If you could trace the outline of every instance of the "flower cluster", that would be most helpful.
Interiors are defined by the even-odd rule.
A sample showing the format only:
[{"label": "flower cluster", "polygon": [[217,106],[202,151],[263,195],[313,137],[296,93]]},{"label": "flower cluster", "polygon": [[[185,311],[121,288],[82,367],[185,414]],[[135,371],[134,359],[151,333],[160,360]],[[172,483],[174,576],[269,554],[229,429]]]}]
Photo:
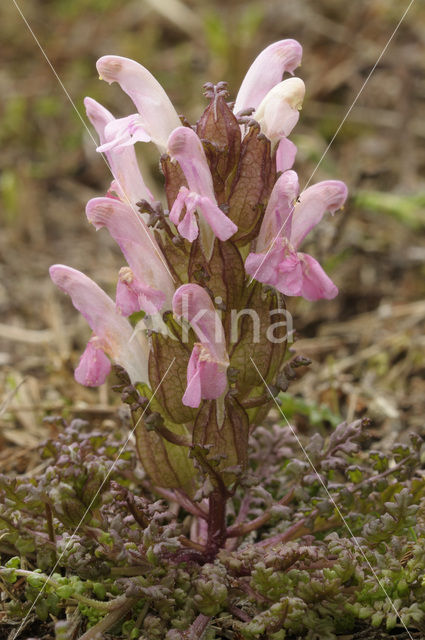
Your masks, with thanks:
[{"label": "flower cluster", "polygon": [[[301,61],[302,48],[295,40],[282,40],[267,47],[255,60],[243,80],[233,107],[227,101],[226,83],[204,85],[209,104],[194,128],[178,116],[163,88],[147,70],[135,61],[112,55],[103,56],[96,64],[100,77],[109,83],[117,82],[133,102],[138,112],[118,120],[94,99],[85,98],[87,114],[101,141],[97,151],[104,153],[114,178],[106,196],[90,199],[86,209],[87,219],[98,229],[105,227],[120,247],[127,264],[118,272],[115,302],[84,274],[63,265],[53,265],[49,271],[54,282],[70,296],[75,307],[85,316],[93,332],[74,375],[79,382],[92,387],[104,383],[113,362],[123,367],[140,394],[150,402],[144,423],[141,450],[155,451],[157,471],[152,480],[160,486],[178,487],[181,480],[166,480],[158,465],[170,465],[175,476],[174,453],[183,442],[190,449],[200,447],[229,483],[234,475],[223,470],[246,467],[248,429],[262,419],[271,403],[265,385],[275,385],[285,357],[285,333],[282,321],[271,328],[271,316],[284,309],[284,296],[302,296],[309,300],[334,297],[338,290],[316,260],[298,249],[307,235],[326,213],[342,208],[348,192],[340,181],[323,181],[300,192],[297,175],[292,169],[297,149],[288,137],[297,122],[305,91],[303,80],[293,77],[281,80],[285,73],[292,74]],[[166,211],[148,189],[139,170],[134,145],[137,141],[157,145],[165,182]],[[261,325],[258,336],[254,336],[253,312]],[[193,463],[186,461],[189,476],[194,477]],[[170,379],[161,384],[171,367]]]}]

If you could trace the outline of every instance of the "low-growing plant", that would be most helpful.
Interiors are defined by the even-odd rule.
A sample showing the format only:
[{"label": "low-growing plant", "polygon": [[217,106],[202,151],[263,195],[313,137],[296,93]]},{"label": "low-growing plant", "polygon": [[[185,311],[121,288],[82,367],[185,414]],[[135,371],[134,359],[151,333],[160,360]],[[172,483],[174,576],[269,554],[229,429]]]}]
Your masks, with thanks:
[{"label": "low-growing plant", "polygon": [[[420,628],[423,623],[423,496],[425,485],[420,469],[423,446],[419,436],[385,454],[362,447],[367,423],[338,424],[332,412],[288,401],[288,383],[309,360],[289,353],[286,346],[293,338],[292,318],[286,311],[285,296],[302,296],[310,301],[337,296],[338,289],[315,259],[298,248],[327,212],[342,208],[348,194],[345,184],[331,179],[299,191],[298,176],[292,169],[297,148],[288,138],[299,117],[305,86],[299,78],[280,79],[300,64],[302,47],[294,40],[283,40],[267,47],[250,67],[233,105],[228,103],[226,83],[204,85],[208,104],[195,127],[178,116],[163,89],[145,68],[130,59],[104,55],[97,64],[101,78],[118,83],[134,102],[139,112],[118,120],[96,101],[86,97],[85,106],[114,179],[106,196],[90,200],[85,213],[97,230],[105,226],[121,248],[127,263],[118,273],[115,302],[85,274],[63,265],[51,266],[52,281],[68,294],[93,331],[75,373],[77,381],[88,386],[102,385],[114,367],[115,385],[128,409],[126,426],[117,433],[94,432],[87,423],[73,421],[42,447],[43,474],[0,479],[1,549],[8,559],[0,570],[9,616],[21,620],[16,639],[34,612],[41,620],[53,619],[57,638],[123,637],[143,640],[328,638],[367,626]],[[167,203],[154,199],[138,170],[134,143],[152,141],[158,147]],[[283,403],[319,422],[325,420],[335,427],[326,440],[319,434],[302,443],[282,413],[281,423],[267,419],[270,409]]]}]

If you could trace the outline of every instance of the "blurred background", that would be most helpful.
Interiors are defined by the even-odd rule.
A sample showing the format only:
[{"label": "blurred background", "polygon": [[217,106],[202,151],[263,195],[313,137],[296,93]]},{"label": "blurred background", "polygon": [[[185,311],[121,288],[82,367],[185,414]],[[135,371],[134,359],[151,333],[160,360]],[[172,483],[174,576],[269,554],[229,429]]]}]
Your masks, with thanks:
[{"label": "blurred background", "polygon": [[[316,169],[313,182],[331,178],[345,180],[351,194],[346,209],[321,223],[306,249],[322,262],[341,290],[337,299],[311,304],[299,299],[287,300],[297,331],[296,352],[308,355],[314,363],[300,374],[283,399],[285,412],[303,431],[312,428],[325,430],[342,419],[370,415],[372,437],[389,443],[413,429],[425,434],[423,423],[425,388],[424,324],[425,314],[425,5],[416,0],[319,167],[318,162],[408,6],[408,1],[392,0],[142,0],[16,0],[84,121],[83,97],[90,95],[121,117],[135,110],[118,86],[98,81],[95,65],[97,57],[110,53],[134,58],[148,68],[163,85],[178,110],[195,123],[206,104],[202,91],[203,82],[227,80],[232,98],[252,60],[269,42],[288,37],[298,39],[304,47],[303,65],[296,73],[306,82],[307,92],[300,121],[291,137],[299,148],[295,169],[303,186]],[[114,421],[114,407],[120,401],[108,386],[95,390],[84,389],[73,381],[73,371],[90,331],[64,295],[57,291],[48,278],[48,265],[59,261],[84,271],[112,294],[122,257],[106,232],[95,233],[85,220],[84,209],[87,199],[104,193],[112,177],[12,0],[3,0],[1,9],[0,138],[0,468],[26,466],[26,458],[48,429],[43,416],[88,417],[104,423]],[[155,151],[139,144],[141,165],[146,180],[159,197],[161,186]]]}]

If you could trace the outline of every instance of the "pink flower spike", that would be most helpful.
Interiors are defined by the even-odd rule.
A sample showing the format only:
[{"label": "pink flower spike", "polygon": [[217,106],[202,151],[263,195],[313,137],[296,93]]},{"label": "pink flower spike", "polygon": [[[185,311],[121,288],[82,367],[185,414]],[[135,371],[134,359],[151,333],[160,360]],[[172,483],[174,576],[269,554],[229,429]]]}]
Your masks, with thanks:
[{"label": "pink flower spike", "polygon": [[234,111],[235,114],[250,108],[256,109],[265,96],[275,85],[281,81],[284,73],[288,72],[292,74],[296,67],[300,66],[302,54],[302,47],[297,41],[290,39],[286,39],[274,43],[270,45],[259,54],[249,69],[241,85],[235,102]]},{"label": "pink flower spike", "polygon": [[191,325],[201,343],[195,343],[189,363],[187,373],[187,388],[183,398],[183,403],[188,406],[197,407],[202,399],[216,399],[223,394],[227,386],[227,377],[226,373],[229,363],[223,327],[220,319],[207,292],[200,286],[196,284],[186,284],[178,288],[173,298],[173,311],[176,316],[185,318]]},{"label": "pink flower spike", "polygon": [[[114,187],[121,200],[129,204],[133,207],[136,207],[136,203],[143,199],[152,202],[154,198],[152,194],[144,183],[138,164],[134,148],[131,146],[116,148],[114,143],[113,146],[105,150],[105,156],[114,177]],[[108,127],[118,126],[114,123],[118,122],[109,111],[93,99],[86,97],[84,101],[87,115],[99,136],[101,146],[107,146],[111,141],[111,131]]]},{"label": "pink flower spike", "polygon": [[317,261],[310,255],[302,253],[297,253],[302,265],[303,277],[302,286],[300,295],[310,301],[315,301],[322,298],[328,299],[332,299],[338,295],[338,288],[327,275]]},{"label": "pink flower spike", "polygon": [[[149,384],[148,371],[149,346],[146,337],[142,331],[135,334],[129,322],[117,312],[113,300],[94,282],[84,274],[72,268],[62,265],[52,265],[49,270],[51,278],[56,285],[71,297],[74,307],[84,316],[97,339],[96,348],[100,348],[114,361],[125,369],[133,383],[144,382]],[[84,369],[89,366],[88,359],[91,349],[83,361],[79,376],[83,377]],[[100,371],[105,371],[104,360],[101,369],[95,373],[100,380]]]},{"label": "pink flower spike", "polygon": [[[169,271],[163,255],[153,235],[140,216],[136,215],[128,205],[112,198],[104,197],[91,199],[86,206],[86,214],[89,221],[98,229],[105,226],[111,235],[120,247],[130,267],[126,272],[122,285],[118,284],[118,294],[117,305],[126,316],[129,309],[131,313],[142,309],[149,314],[162,310],[171,309],[174,290],[173,279]],[[129,295],[134,302],[129,305]],[[137,300],[138,308],[134,308]]]},{"label": "pink flower spike", "polygon": [[292,130],[297,123],[305,92],[305,86],[303,81],[299,78],[290,78],[275,85],[265,96],[252,116],[260,125],[262,133],[271,141],[273,147],[280,142],[281,138],[289,136]]},{"label": "pink flower spike", "polygon": [[292,228],[290,240],[295,249],[299,247],[306,236],[321,220],[326,211],[334,212],[343,207],[347,197],[348,192],[346,186],[343,182],[335,180],[329,180],[320,182],[308,188],[301,193],[298,201],[295,206],[292,223]]},{"label": "pink flower spike", "polygon": [[294,164],[297,152],[297,148],[295,144],[290,140],[283,136],[280,141],[276,150],[276,170],[282,173],[292,168]]},{"label": "pink flower spike", "polygon": [[76,381],[85,386],[94,387],[102,385],[105,381],[111,370],[111,365],[110,361],[100,346],[98,338],[94,337],[88,341],[86,348],[81,357],[79,364],[74,373]]},{"label": "pink flower spike", "polygon": [[[195,132],[187,127],[179,127],[173,131],[168,140],[168,152],[171,158],[179,163],[187,181],[189,189],[182,186],[170,212],[170,218],[178,227],[180,233],[191,242],[196,237],[194,229],[193,213],[196,208],[198,212],[201,231],[201,238],[208,258],[211,256],[214,242],[214,235],[224,241],[228,239],[237,231],[237,227],[218,206],[215,198],[212,178],[201,141]],[[186,216],[180,222],[180,215],[184,206],[186,206]]]},{"label": "pink flower spike", "polygon": [[141,124],[154,143],[159,147],[161,153],[165,151],[168,137],[173,130],[181,124],[180,120],[171,102],[163,88],[147,69],[133,60],[118,56],[108,55],[100,58],[97,62],[97,69],[101,78],[110,84],[116,81],[133,101],[141,117]]}]

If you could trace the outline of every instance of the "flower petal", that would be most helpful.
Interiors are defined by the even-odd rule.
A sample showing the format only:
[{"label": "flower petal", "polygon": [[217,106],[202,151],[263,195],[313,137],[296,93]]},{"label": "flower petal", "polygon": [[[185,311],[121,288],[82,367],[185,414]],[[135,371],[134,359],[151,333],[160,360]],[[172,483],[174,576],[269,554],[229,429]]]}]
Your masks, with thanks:
[{"label": "flower petal", "polygon": [[298,121],[305,90],[304,82],[299,78],[290,78],[279,83],[268,92],[253,115],[253,118],[260,124],[262,133],[271,141],[273,147],[284,137],[288,136]]},{"label": "flower petal", "polygon": [[276,150],[276,170],[282,173],[292,168],[294,164],[297,151],[297,147],[292,141],[285,137],[281,137],[280,141]]},{"label": "flower petal", "polygon": [[165,151],[168,137],[173,130],[181,125],[180,120],[171,102],[163,88],[147,69],[133,60],[118,56],[108,55],[100,58],[97,63],[98,73],[107,83],[118,82],[123,90],[130,96],[142,118],[142,124],[154,143],[158,146],[161,152]]},{"label": "flower petal", "polygon": [[312,256],[300,252],[298,255],[301,261],[303,274],[303,280],[301,292],[301,296],[310,301],[315,301],[322,298],[331,299],[335,297],[338,293],[338,289],[319,264]]},{"label": "flower petal", "polygon": [[246,260],[245,265],[246,272],[260,282],[272,286],[285,295],[292,296],[296,296],[300,295],[303,280],[302,269],[299,258],[296,253],[290,251],[280,243],[267,253],[250,253]]},{"label": "flower petal", "polygon": [[299,191],[299,185],[297,173],[289,169],[279,177],[274,186],[268,202],[257,240],[256,247],[256,252],[262,252],[276,242],[278,238],[283,237],[289,239],[291,234],[292,220],[295,202]]},{"label": "flower petal", "polygon": [[124,266],[120,271],[117,285],[116,298],[116,306],[119,312],[126,316],[136,312],[142,310],[149,315],[153,315],[160,311],[164,305],[165,299],[165,294],[160,290],[155,289],[137,280],[134,276],[130,268]]},{"label": "flower petal", "polygon": [[297,41],[290,39],[286,39],[274,43],[270,45],[259,54],[249,69],[242,83],[237,96],[234,108],[234,113],[236,114],[249,108],[257,108],[264,97],[277,83],[281,81],[283,75],[286,71],[292,73],[297,66],[301,63],[302,51],[302,47]]},{"label": "flower petal", "polygon": [[209,351],[216,360],[228,365],[228,358],[224,330],[220,319],[214,307],[210,297],[204,288],[199,285],[191,283],[180,286],[176,291],[173,298],[173,312],[178,317],[184,317],[191,325],[203,346],[207,347]]},{"label": "flower petal", "polygon": [[326,211],[334,212],[343,206],[347,197],[347,187],[343,182],[335,180],[328,180],[316,184],[308,188],[300,194],[299,201],[296,203],[292,220],[292,227],[290,239],[292,245],[297,249],[307,235],[321,220]]},{"label": "flower petal", "polygon": [[105,137],[108,141],[100,146],[96,149],[100,153],[105,152],[113,148],[117,149],[123,147],[133,145],[136,141],[149,142],[151,139],[141,123],[141,118],[139,114],[134,114],[123,118],[111,120],[106,126],[104,131]]},{"label": "flower petal", "polygon": [[[166,309],[171,309],[171,303],[174,292],[173,280],[166,264],[165,259],[155,239],[141,217],[137,214],[126,204],[114,199],[105,197],[91,199],[86,206],[86,214],[90,222],[98,229],[105,226],[111,235],[120,247],[134,275],[135,280],[142,286],[161,292],[163,297],[163,301]],[[144,308],[147,313],[152,312]]]},{"label": "flower petal", "polygon": [[[139,168],[134,148],[132,146],[116,148],[114,142],[111,148],[105,149],[106,158],[112,173],[115,179],[115,185],[120,199],[136,208],[136,203],[143,199],[152,202],[154,197],[145,184]],[[107,146],[111,141],[110,134],[108,134],[108,127],[116,126],[115,123],[118,122],[108,110],[91,98],[86,97],[84,102],[88,118],[96,130],[99,136],[101,146]]]},{"label": "flower petal", "polygon": [[199,407],[201,399],[213,400],[219,398],[225,391],[227,387],[227,380],[226,367],[221,363],[216,362],[206,347],[195,342],[188,365],[187,374],[187,387],[182,399],[183,404],[195,408]]},{"label": "flower petal", "polygon": [[125,369],[133,383],[138,381],[149,383],[148,370],[149,345],[146,337],[142,331],[135,335],[129,322],[117,312],[113,301],[97,284],[84,274],[64,265],[52,265],[49,270],[51,278],[56,285],[71,297],[74,307],[84,316],[99,342],[99,344],[106,354]]},{"label": "flower petal", "polygon": [[[195,201],[199,216],[199,225],[201,232],[201,241],[208,260],[212,256],[214,241],[214,235],[222,240],[226,240],[238,230],[236,226],[217,205],[214,192],[212,177],[201,141],[195,132],[187,127],[180,127],[172,132],[168,141],[168,152],[172,158],[178,161],[186,178],[189,188],[182,187],[172,208],[170,218],[174,223],[181,211],[183,200],[186,206],[187,212],[193,212]],[[195,238],[193,217],[189,216],[184,220],[183,225],[179,226],[179,230],[186,239]]]},{"label": "flower petal", "polygon": [[102,385],[105,381],[111,370],[111,365],[110,361],[98,344],[98,339],[94,336],[87,344],[86,348],[81,357],[78,366],[75,370],[74,375],[76,381],[85,386],[94,387]]},{"label": "flower petal", "polygon": [[216,237],[223,241],[225,241],[235,234],[238,228],[222,210],[218,207],[216,203],[205,197],[201,197],[199,204],[199,208],[204,216],[205,219],[213,231]]},{"label": "flower petal", "polygon": [[182,169],[188,184],[189,190],[198,194],[209,198],[215,200],[212,177],[201,140],[198,136],[191,128],[180,126],[172,132],[168,140],[167,147],[167,151],[171,158],[177,160]]}]

